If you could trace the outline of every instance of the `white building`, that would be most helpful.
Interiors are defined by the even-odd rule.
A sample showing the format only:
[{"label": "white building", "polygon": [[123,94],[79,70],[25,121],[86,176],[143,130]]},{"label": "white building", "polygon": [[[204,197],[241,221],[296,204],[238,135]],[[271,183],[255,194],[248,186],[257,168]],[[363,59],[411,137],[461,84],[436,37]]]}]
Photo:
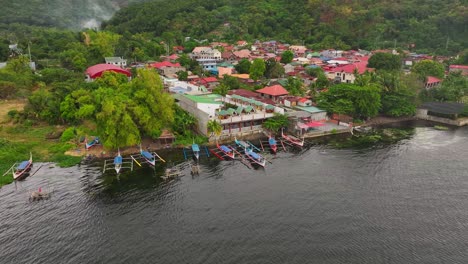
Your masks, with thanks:
[{"label": "white building", "polygon": [[206,60],[222,61],[221,53],[219,50],[211,48],[212,47],[196,47],[192,52],[190,55],[191,58],[197,60],[197,61],[201,59]]},{"label": "white building", "polygon": [[119,67],[123,68],[127,66],[127,60],[122,58],[123,57],[105,57],[105,63],[108,64],[114,65]]}]

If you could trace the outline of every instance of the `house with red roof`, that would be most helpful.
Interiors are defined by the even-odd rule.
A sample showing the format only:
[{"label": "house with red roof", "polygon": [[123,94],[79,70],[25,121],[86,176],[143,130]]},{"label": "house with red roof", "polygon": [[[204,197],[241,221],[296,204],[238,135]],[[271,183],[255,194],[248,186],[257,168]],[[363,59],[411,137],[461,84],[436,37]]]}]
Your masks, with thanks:
[{"label": "house with red roof", "polygon": [[372,68],[368,68],[367,66],[368,62],[364,60],[365,61],[361,61],[345,65],[340,65],[340,66],[324,68],[325,73],[326,73],[328,78],[336,82],[343,83],[354,83],[356,76],[353,74],[356,72],[360,74],[362,74],[366,72],[366,71],[370,71],[368,72],[375,70]]},{"label": "house with red roof", "polygon": [[449,68],[449,72],[454,72],[461,71],[462,75],[464,76],[468,76],[468,65],[450,65]]},{"label": "house with red roof", "polygon": [[88,68],[85,73],[86,75],[87,81],[91,81],[102,76],[103,73],[110,71],[110,72],[114,72],[126,75],[129,78],[131,78],[131,72],[125,69],[123,69],[118,66],[110,64],[98,64]]},{"label": "house with red roof", "polygon": [[441,79],[431,76],[429,76],[426,78],[425,89],[431,89],[439,86],[442,81]]},{"label": "house with red roof", "polygon": [[158,62],[150,64],[149,66],[154,68],[158,71],[160,75],[172,78],[176,76],[177,72],[182,71],[186,71],[186,68],[181,66],[180,63],[173,63],[169,61],[164,61],[162,62]]},{"label": "house with red roof", "polygon": [[288,95],[288,91],[282,86],[278,84],[277,85],[269,86],[263,88],[255,91],[260,94],[261,94],[262,97],[266,98],[271,99],[276,102],[278,102],[280,96]]}]

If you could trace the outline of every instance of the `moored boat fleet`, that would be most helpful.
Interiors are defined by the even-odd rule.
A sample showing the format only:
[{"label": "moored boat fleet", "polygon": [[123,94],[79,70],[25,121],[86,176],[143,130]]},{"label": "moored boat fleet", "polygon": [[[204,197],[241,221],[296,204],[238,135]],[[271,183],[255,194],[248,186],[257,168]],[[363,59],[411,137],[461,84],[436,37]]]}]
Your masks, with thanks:
[{"label": "moored boat fleet", "polygon": [[[216,147],[212,149],[194,143],[189,147],[183,150],[185,159],[192,157],[195,162],[196,174],[199,174],[198,162],[202,156],[210,157],[210,153],[221,160],[240,160],[244,163],[254,165],[251,167],[265,167],[269,161],[263,153],[277,154],[280,146],[286,150],[285,145],[295,147],[304,147],[304,139],[300,139],[282,132],[279,141],[274,136],[270,135],[267,141],[260,141],[260,147],[248,141],[235,139],[232,145],[216,143]],[[134,164],[140,167],[144,164],[154,168],[159,163],[164,163],[166,162],[158,153],[143,149],[140,144],[138,153],[124,158],[118,148],[116,156],[112,159],[108,159],[104,160],[104,164],[103,173],[112,170],[118,174],[125,170],[134,170]],[[12,173],[14,180],[21,180],[25,178],[30,174],[33,164],[33,158],[31,152],[29,159],[13,164],[9,170],[4,175]],[[95,137],[91,142],[85,142],[86,151],[99,143],[99,138]],[[167,173],[164,178],[168,178],[168,175],[178,175],[181,173],[175,173],[170,169],[171,173]]]}]

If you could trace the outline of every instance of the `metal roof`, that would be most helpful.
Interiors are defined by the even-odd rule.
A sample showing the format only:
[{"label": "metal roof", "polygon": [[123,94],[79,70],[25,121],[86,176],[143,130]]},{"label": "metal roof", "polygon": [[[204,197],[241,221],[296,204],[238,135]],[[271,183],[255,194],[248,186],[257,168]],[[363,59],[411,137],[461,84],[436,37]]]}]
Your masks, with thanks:
[{"label": "metal roof", "polygon": [[450,115],[457,114],[459,114],[463,112],[465,107],[465,104],[461,103],[451,102],[427,102],[422,104],[419,108],[426,109],[431,112]]}]

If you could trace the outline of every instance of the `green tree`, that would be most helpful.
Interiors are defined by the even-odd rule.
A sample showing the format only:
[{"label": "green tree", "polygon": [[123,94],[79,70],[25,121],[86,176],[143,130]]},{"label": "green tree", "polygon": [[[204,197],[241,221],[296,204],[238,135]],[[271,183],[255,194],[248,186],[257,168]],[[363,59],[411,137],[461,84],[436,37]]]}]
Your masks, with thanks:
[{"label": "green tree", "polygon": [[278,114],[279,113],[274,113],[274,116],[270,118],[267,119],[262,125],[264,128],[270,131],[275,132],[279,131],[281,128],[286,127],[288,126],[289,120],[286,115]]},{"label": "green tree", "polygon": [[208,133],[210,133],[210,137],[214,135],[218,136],[221,135],[222,131],[222,125],[216,120],[210,120],[209,122],[208,120],[207,127]]},{"label": "green tree", "polygon": [[188,79],[188,72],[186,71],[180,71],[176,73],[178,78],[178,80],[183,81],[187,81]]},{"label": "green tree", "polygon": [[263,59],[257,58],[258,59],[254,59],[249,71],[250,73],[250,78],[255,81],[256,81],[261,77],[264,75],[266,69],[265,62]]},{"label": "green tree", "polygon": [[375,86],[360,86],[353,84],[339,84],[331,87],[325,92],[321,92],[317,98],[318,106],[321,108],[325,109],[330,113],[337,111],[360,118],[365,118],[372,117],[377,115],[381,106],[381,99],[380,90]]},{"label": "green tree", "polygon": [[388,53],[379,52],[377,53],[376,53],[370,57],[368,63],[368,67],[373,68],[377,70],[396,71],[400,70],[401,68],[401,60],[399,56]]},{"label": "green tree", "polygon": [[303,96],[305,91],[304,92],[303,84],[302,80],[298,78],[294,77],[288,77],[287,82],[287,83],[284,88],[290,93],[288,94],[299,96]]},{"label": "green tree", "polygon": [[461,72],[456,72],[454,73],[450,73],[447,77],[442,83],[440,87],[433,89],[430,91],[434,100],[441,101],[448,101],[459,102],[466,96],[468,96],[468,79],[461,74]]},{"label": "green tree", "polygon": [[294,57],[294,53],[292,51],[288,50],[284,51],[281,55],[281,61],[280,59],[281,63],[282,63],[286,64],[291,62],[292,61]]},{"label": "green tree", "polygon": [[444,77],[445,73],[444,65],[436,61],[430,60],[423,60],[419,62],[418,62],[412,67],[411,71],[414,73],[418,74],[421,79],[425,81],[428,76],[433,76],[441,79]]},{"label": "green tree", "polygon": [[264,75],[267,78],[279,78],[283,76],[284,76],[285,72],[284,67],[273,58],[269,59],[265,62],[266,69]]},{"label": "green tree", "polygon": [[241,59],[235,67],[236,71],[240,74],[248,74],[250,70],[251,66],[251,64],[249,60],[247,59]]}]

